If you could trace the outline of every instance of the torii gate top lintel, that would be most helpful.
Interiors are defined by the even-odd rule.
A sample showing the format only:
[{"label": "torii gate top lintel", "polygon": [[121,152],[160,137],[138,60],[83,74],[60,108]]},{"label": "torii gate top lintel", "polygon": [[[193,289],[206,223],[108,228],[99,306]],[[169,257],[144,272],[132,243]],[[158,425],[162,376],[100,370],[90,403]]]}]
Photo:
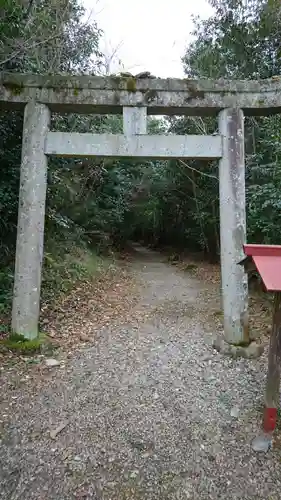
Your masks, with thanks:
[{"label": "torii gate top lintel", "polygon": [[104,77],[96,76],[42,75],[7,73],[0,73],[0,100],[2,109],[23,109],[26,103],[33,100],[48,105],[51,111],[58,112],[94,113],[103,114],[121,114],[124,106],[147,107],[147,113],[151,115],[181,115],[200,116],[213,115],[225,108],[241,108],[246,115],[268,115],[281,112],[281,77],[274,77],[270,79],[254,81],[248,80],[227,80],[223,79],[215,80],[203,79],[199,80],[185,79],[137,78],[130,76],[108,76]]}]

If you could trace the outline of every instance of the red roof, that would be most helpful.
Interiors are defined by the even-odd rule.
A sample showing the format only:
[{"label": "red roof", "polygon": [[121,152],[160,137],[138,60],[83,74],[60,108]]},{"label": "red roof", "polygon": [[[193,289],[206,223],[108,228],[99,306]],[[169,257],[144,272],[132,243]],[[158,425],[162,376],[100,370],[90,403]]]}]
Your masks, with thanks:
[{"label": "red roof", "polygon": [[263,281],[265,286],[268,291],[281,291],[281,245],[266,245],[249,244],[243,245],[244,253],[249,257],[251,257]]}]

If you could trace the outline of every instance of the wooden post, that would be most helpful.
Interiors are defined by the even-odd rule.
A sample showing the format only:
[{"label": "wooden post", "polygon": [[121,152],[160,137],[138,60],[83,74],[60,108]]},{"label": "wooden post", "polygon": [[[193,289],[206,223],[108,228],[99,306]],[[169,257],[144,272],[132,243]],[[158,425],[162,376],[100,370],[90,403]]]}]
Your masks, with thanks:
[{"label": "wooden post", "polygon": [[271,432],[275,429],[277,416],[277,412],[280,402],[280,375],[281,353],[281,292],[275,292],[274,302],[273,321],[269,348],[268,361],[268,368],[266,384],[264,417],[263,422],[263,430],[266,432]]},{"label": "wooden post", "polygon": [[242,267],[236,264],[243,259],[243,247],[246,237],[245,167],[244,154],[244,117],[241,109],[224,109],[219,116],[219,128],[223,143],[223,156],[219,163],[220,220],[220,240],[222,295],[222,299],[224,315],[224,334],[227,342],[236,345],[244,345],[249,343],[248,320],[248,290],[247,277]]},{"label": "wooden post", "polygon": [[45,141],[50,122],[50,112],[48,106],[31,101],[25,107],[24,116],[19,200],[18,222],[14,287],[12,318],[12,330],[28,339],[36,338],[38,334],[38,323],[40,308],[41,272],[43,252],[45,205],[47,181],[47,158],[45,154]]}]

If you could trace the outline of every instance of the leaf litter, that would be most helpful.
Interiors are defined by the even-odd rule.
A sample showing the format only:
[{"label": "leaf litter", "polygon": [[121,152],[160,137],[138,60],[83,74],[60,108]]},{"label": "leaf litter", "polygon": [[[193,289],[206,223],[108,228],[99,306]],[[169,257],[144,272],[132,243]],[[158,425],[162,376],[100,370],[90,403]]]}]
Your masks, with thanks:
[{"label": "leaf litter", "polygon": [[[208,316],[209,321],[211,321],[216,325],[218,329],[222,329],[223,325],[223,314],[221,306],[220,291],[221,284],[220,269],[220,265],[209,263],[201,259],[199,254],[195,255],[179,256],[174,263],[180,270],[194,277],[204,284],[204,289],[203,293],[204,297],[205,312]],[[272,299],[270,294],[264,293],[259,283],[249,286],[249,325],[250,335],[252,339],[259,339],[260,342],[267,342],[271,331],[272,317]],[[208,297],[206,300],[205,290],[208,289]]]},{"label": "leaf litter", "polygon": [[94,341],[96,333],[101,331],[110,325],[116,326],[125,320],[130,317],[133,306],[135,305],[138,297],[137,288],[132,275],[126,268],[120,266],[102,276],[96,281],[92,282],[88,281],[81,284],[59,302],[55,308],[51,309],[47,307],[43,309],[41,317],[42,329],[47,332],[54,342],[64,349],[74,348],[80,344]]},{"label": "leaf litter", "polygon": [[[102,333],[110,325],[116,327],[124,321],[130,321],[132,310],[138,301],[139,291],[134,275],[127,267],[132,254],[127,253],[111,267],[92,280],[86,280],[80,283],[68,294],[59,298],[56,304],[43,303],[41,308],[40,323],[40,328],[46,335],[48,342],[40,355],[23,356],[11,351],[0,352],[0,378],[11,386],[32,385],[32,380],[35,375],[38,383],[43,385],[52,375],[52,371],[60,372],[65,370],[65,360],[73,357],[76,351],[95,342],[96,335]],[[135,320],[143,315],[144,311],[134,312]]]}]

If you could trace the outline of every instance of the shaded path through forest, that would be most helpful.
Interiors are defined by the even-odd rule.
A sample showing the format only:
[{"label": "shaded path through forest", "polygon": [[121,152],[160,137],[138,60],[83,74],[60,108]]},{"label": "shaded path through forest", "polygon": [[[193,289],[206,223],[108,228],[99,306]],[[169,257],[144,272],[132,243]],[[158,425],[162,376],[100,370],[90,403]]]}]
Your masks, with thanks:
[{"label": "shaded path through forest", "polygon": [[[82,499],[110,500],[253,499],[281,499],[281,473],[280,450],[278,444],[266,455],[255,454],[251,448],[251,441],[258,429],[263,393],[266,364],[266,353],[258,360],[234,360],[224,357],[212,349],[211,342],[215,327],[209,315],[213,300],[204,284],[166,263],[159,254],[140,247],[130,266],[139,283],[141,299],[134,307],[130,321],[97,334],[94,345],[78,350],[72,359],[65,358],[59,367],[52,368],[41,384],[35,380],[27,386],[20,380],[1,396],[0,456],[1,500],[59,500]],[[51,440],[48,430],[58,427],[63,422],[67,426]],[[140,310],[144,311],[142,322],[138,319]]]}]

